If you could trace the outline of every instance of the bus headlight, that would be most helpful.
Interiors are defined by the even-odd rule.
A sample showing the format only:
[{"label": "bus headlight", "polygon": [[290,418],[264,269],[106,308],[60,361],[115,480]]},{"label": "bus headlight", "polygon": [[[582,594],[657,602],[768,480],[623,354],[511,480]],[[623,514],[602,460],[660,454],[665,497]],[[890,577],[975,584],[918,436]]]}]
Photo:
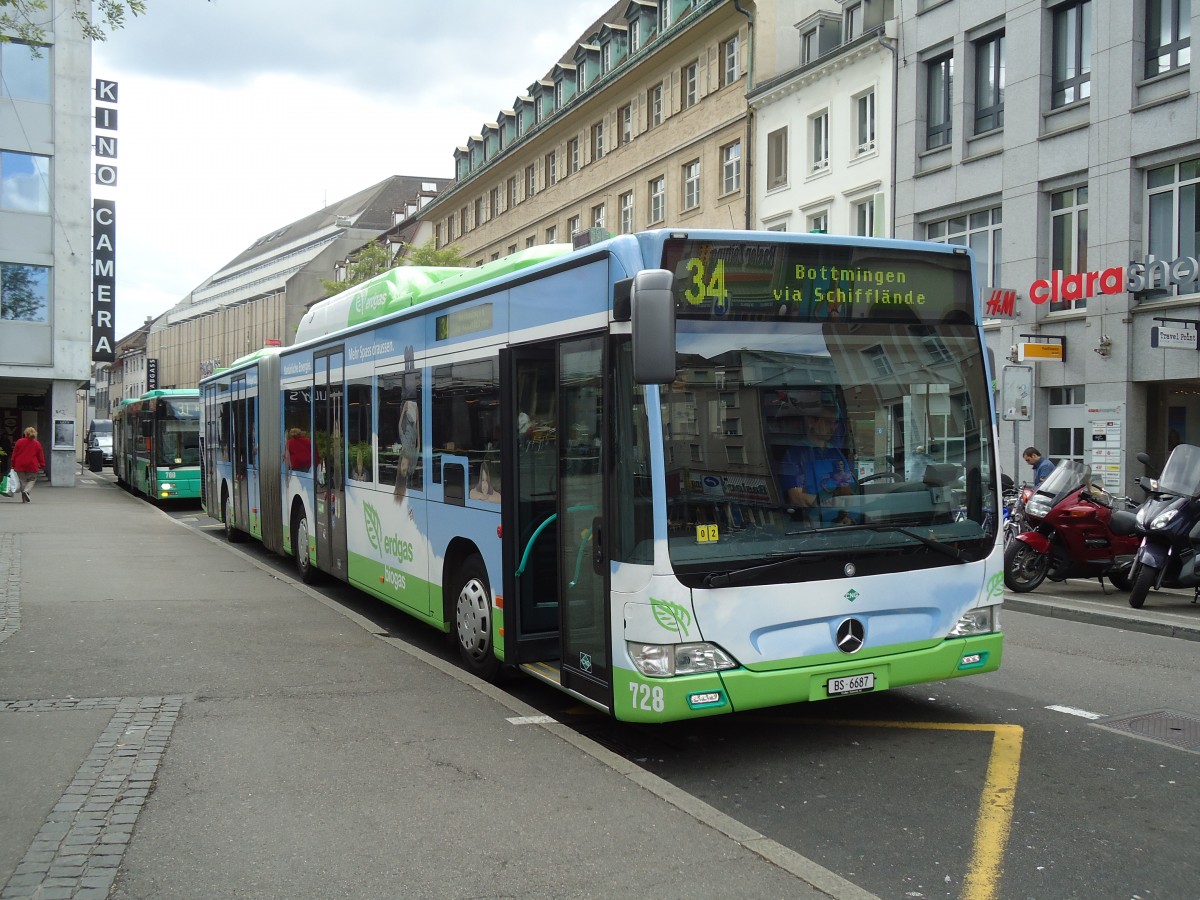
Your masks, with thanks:
[{"label": "bus headlight", "polygon": [[995,606],[986,606],[968,610],[959,620],[947,637],[961,637],[993,633],[999,629],[999,608]]},{"label": "bus headlight", "polygon": [[736,668],[737,664],[724,650],[709,642],[681,644],[648,644],[627,642],[628,651],[631,659],[640,674],[647,677],[664,677],[711,672]]}]

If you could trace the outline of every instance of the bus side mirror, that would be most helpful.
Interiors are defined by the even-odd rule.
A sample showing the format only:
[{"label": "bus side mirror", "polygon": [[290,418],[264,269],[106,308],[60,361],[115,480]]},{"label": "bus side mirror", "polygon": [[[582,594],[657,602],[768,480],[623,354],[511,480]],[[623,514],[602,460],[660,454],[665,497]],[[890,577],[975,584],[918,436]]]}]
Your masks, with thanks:
[{"label": "bus side mirror", "polygon": [[630,295],[632,329],[633,375],[635,382],[641,384],[664,384],[673,382],[676,378],[675,301],[673,290],[674,276],[668,270],[654,269],[640,272],[634,277]]}]

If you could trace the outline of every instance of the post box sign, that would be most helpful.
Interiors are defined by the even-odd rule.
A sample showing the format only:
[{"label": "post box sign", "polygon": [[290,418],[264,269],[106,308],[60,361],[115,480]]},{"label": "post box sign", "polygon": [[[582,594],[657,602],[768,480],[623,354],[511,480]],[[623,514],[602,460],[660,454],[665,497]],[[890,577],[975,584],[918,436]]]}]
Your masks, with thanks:
[{"label": "post box sign", "polygon": [[1018,345],[1018,361],[1043,360],[1050,360],[1063,361],[1063,345],[1058,343],[1023,343]]},{"label": "post box sign", "polygon": [[1178,287],[1194,292],[1200,289],[1200,258],[1184,256],[1168,261],[1150,254],[1141,262],[1132,262],[1126,267],[1117,266],[1101,270],[1067,274],[1060,270],[1052,272],[1050,278],[1036,281],[1030,287],[1030,299],[1038,305],[1051,302],[1082,300],[1099,295],[1112,295],[1126,292],[1135,293]]}]

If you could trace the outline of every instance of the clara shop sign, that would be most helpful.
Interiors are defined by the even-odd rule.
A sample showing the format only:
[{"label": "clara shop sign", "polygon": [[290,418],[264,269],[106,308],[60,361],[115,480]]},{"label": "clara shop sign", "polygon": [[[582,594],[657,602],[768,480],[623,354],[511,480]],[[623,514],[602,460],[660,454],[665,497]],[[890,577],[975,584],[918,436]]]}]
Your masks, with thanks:
[{"label": "clara shop sign", "polygon": [[1200,273],[1200,261],[1195,257],[1183,256],[1170,261],[1159,259],[1151,254],[1142,262],[1132,262],[1126,267],[1112,267],[1104,270],[1067,274],[1059,270],[1053,271],[1049,279],[1036,280],[1030,287],[1030,299],[1035,303],[1080,300],[1099,295],[1142,292],[1179,286],[1195,286]]}]

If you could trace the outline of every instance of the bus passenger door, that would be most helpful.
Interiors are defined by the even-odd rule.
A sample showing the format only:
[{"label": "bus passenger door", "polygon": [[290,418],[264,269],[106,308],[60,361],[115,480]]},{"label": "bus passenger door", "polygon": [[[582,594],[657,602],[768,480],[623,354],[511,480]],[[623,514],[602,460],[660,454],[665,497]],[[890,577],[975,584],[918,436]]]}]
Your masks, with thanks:
[{"label": "bus passenger door", "polygon": [[508,452],[502,454],[501,483],[506,486],[502,495],[505,661],[509,664],[556,661],[560,658],[558,551],[557,359],[553,345],[501,350],[501,405],[502,439]]},{"label": "bus passenger door", "polygon": [[347,559],[347,536],[345,516],[344,432],[343,421],[344,375],[344,354],[339,350],[314,357],[314,394],[315,506],[317,563],[320,568],[344,580],[348,578]]},{"label": "bus passenger door", "polygon": [[230,488],[234,516],[233,520],[242,531],[249,531],[249,504],[247,480],[248,464],[252,438],[247,419],[248,393],[245,375],[233,378],[231,386],[231,415],[230,450],[233,475]]},{"label": "bus passenger door", "polygon": [[604,449],[607,445],[604,391],[604,337],[597,336],[560,343],[558,350],[559,427],[558,432],[558,494],[559,570],[562,644],[561,682],[564,687],[607,708],[612,708],[610,639],[608,614],[609,570],[604,511]]}]

